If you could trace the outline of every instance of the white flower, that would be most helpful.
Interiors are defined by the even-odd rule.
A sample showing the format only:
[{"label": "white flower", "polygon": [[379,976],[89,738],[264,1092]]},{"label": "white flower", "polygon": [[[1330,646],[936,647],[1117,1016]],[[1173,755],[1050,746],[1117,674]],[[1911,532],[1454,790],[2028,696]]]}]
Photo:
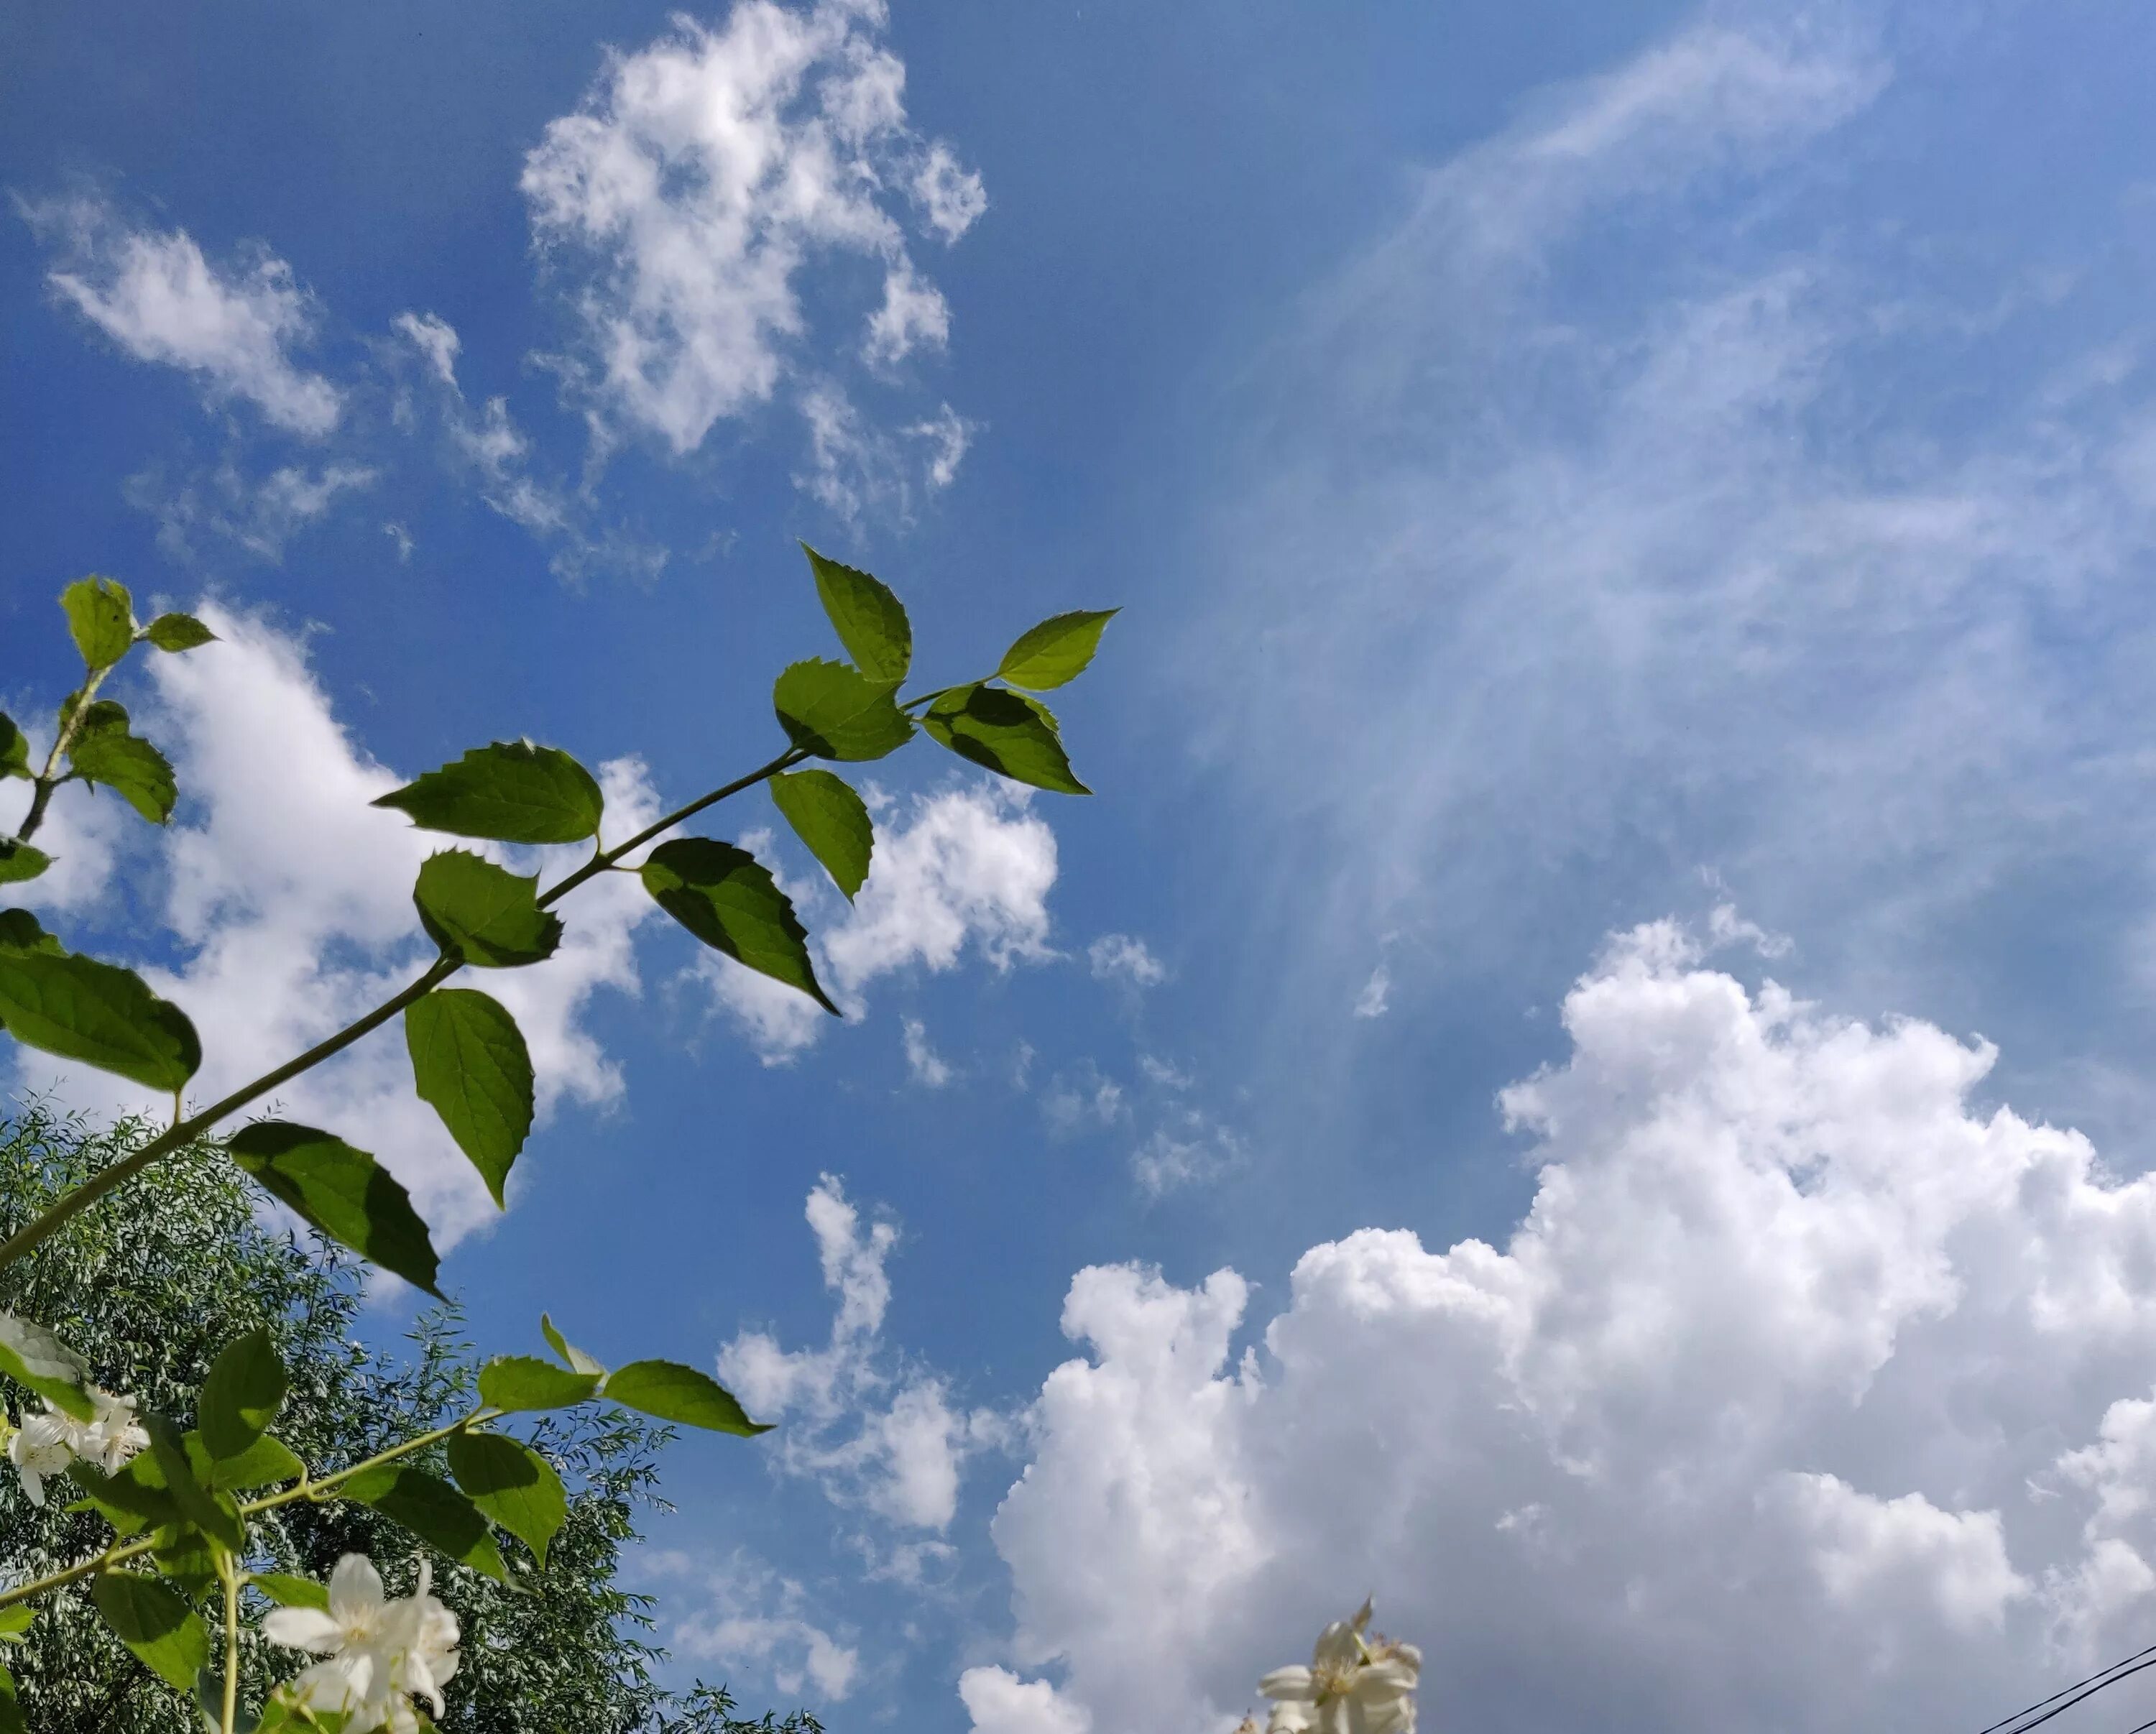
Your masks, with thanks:
[{"label": "white flower", "polygon": [[387,1600],[380,1577],[367,1557],[348,1553],[341,1558],[329,1581],[327,1611],[281,1607],[266,1615],[261,1629],[270,1642],[321,1654],[327,1659],[302,1671],[285,1689],[290,1699],[311,1709],[346,1715],[345,1734],[367,1734],[385,1727],[393,1734],[414,1734],[420,1724],[409,1701],[413,1695],[427,1699],[437,1716],[444,1710],[440,1689],[457,1672],[459,1629],[455,1617],[431,1593],[431,1562],[422,1560],[416,1591],[409,1597]]},{"label": "white flower", "polygon": [[28,1415],[8,1439],[8,1455],[21,1476],[26,1495],[36,1506],[44,1504],[44,1482],[63,1474],[76,1458],[87,1461],[108,1475],[116,1474],[150,1443],[148,1433],[136,1419],[136,1398],[115,1395],[90,1387],[95,1414],[90,1422],[82,1422],[47,1404],[43,1413]]},{"label": "white flower", "polygon": [[1351,1620],[1333,1622],[1319,1635],[1311,1665],[1281,1668],[1268,1674],[1258,1683],[1260,1694],[1275,1701],[1266,1734],[1413,1734],[1415,1724],[1414,1696],[1422,1659],[1415,1646],[1363,1637],[1373,1611],[1368,1600]]}]

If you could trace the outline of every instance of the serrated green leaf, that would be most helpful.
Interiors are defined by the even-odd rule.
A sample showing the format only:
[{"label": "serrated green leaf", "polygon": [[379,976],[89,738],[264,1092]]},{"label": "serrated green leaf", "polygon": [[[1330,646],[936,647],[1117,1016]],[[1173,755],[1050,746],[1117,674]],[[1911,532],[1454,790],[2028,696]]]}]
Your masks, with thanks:
[{"label": "serrated green leaf", "polygon": [[517,1356],[492,1357],[480,1368],[479,1391],[482,1403],[506,1413],[542,1410],[571,1406],[595,1396],[601,1376],[596,1372],[579,1372],[554,1365],[537,1357]]},{"label": "serrated green leaf", "polygon": [[0,778],[32,779],[33,773],[29,764],[29,742],[19,729],[4,713],[0,713]]},{"label": "serrated green leaf", "polygon": [[977,683],[940,695],[922,718],[922,727],[937,741],[964,757],[1009,778],[1056,793],[1081,795],[1091,793],[1073,774],[1055,719],[1044,705],[1024,694]]},{"label": "serrated green leaf", "polygon": [[217,640],[217,635],[195,617],[183,613],[167,613],[156,617],[143,631],[143,637],[160,651],[178,654]]},{"label": "serrated green leaf", "polygon": [[0,1373],[14,1379],[75,1419],[88,1421],[95,1418],[95,1405],[89,1395],[90,1370],[85,1361],[44,1325],[10,1312],[0,1311]]},{"label": "serrated green leaf", "polygon": [[874,843],[873,822],[859,793],[834,773],[813,768],[790,774],[775,774],[767,780],[775,805],[850,902],[868,875]]},{"label": "serrated green leaf", "polygon": [[404,1014],[405,1033],[418,1094],[430,1105],[481,1176],[497,1206],[502,1206],[506,1175],[527,1138],[534,1115],[534,1073],[526,1044],[511,1013],[490,997],[476,990],[437,988],[408,1007]]},{"label": "serrated green leaf", "polygon": [[422,828],[466,836],[526,844],[569,843],[589,838],[598,833],[604,802],[598,783],[574,758],[557,749],[516,741],[478,748],[371,803],[404,812]]},{"label": "serrated green leaf", "polygon": [[706,1429],[750,1437],[772,1429],[750,1420],[734,1396],[714,1379],[691,1367],[662,1360],[644,1360],[627,1364],[609,1374],[601,1393],[605,1398],[659,1418]]},{"label": "serrated green leaf", "polygon": [[239,1455],[210,1462],[206,1478],[213,1488],[237,1491],[249,1490],[298,1479],[305,1470],[300,1458],[272,1434],[265,1433]]},{"label": "serrated green leaf", "polygon": [[116,1636],[141,1660],[169,1684],[183,1691],[188,1690],[209,1654],[209,1634],[203,1622],[181,1597],[157,1579],[128,1572],[107,1572],[94,1579],[91,1595],[99,1610]]},{"label": "serrated green leaf", "polygon": [[30,844],[9,839],[0,839],[0,884],[26,881],[41,875],[50,866],[50,857]]},{"label": "serrated green leaf", "polygon": [[[126,707],[109,698],[93,700],[71,732],[78,739],[98,733],[116,731],[126,733],[130,721]],[[61,731],[66,731],[81,704],[82,694],[79,691],[68,695],[59,708],[58,721]]]},{"label": "serrated green leaf", "polygon": [[177,799],[173,767],[154,745],[121,727],[85,728],[71,743],[68,755],[71,768],[90,783],[111,787],[150,823],[167,823]]},{"label": "serrated green leaf", "polygon": [[805,930],[795,916],[791,902],[755,858],[733,845],[702,838],[673,839],[654,849],[640,873],[644,885],[656,902],[703,942],[752,968],[808,994],[835,1016],[840,1013],[817,982],[805,942]]},{"label": "serrated green leaf", "polygon": [[552,1321],[550,1315],[542,1312],[542,1331],[548,1343],[573,1372],[603,1376],[608,1370],[593,1357],[568,1342]]},{"label": "serrated green leaf", "polygon": [[90,576],[67,586],[59,597],[76,645],[89,669],[94,673],[122,660],[133,641],[135,630],[130,593],[125,586],[103,577]]},{"label": "serrated green leaf", "polygon": [[424,1221],[415,1212],[405,1188],[370,1155],[326,1132],[288,1123],[265,1121],[234,1132],[228,1146],[235,1161],[267,1190],[322,1233],[436,1296],[438,1262]]},{"label": "serrated green leaf", "polygon": [[287,1391],[287,1374],[270,1332],[259,1327],[234,1340],[218,1354],[206,1376],[198,1398],[198,1426],[204,1445],[213,1463],[239,1458],[257,1443],[272,1423]]},{"label": "serrated green leaf", "polygon": [[133,972],[54,949],[0,947],[0,1024],[21,1044],[104,1070],[167,1095],[180,1090],[199,1067],[202,1050],[192,1025],[178,1008],[152,993]]},{"label": "serrated green leaf", "polygon": [[445,1480],[408,1465],[390,1464],[366,1470],[341,1484],[341,1494],[372,1507],[409,1530],[442,1553],[501,1582],[509,1582],[507,1572],[484,1516],[472,1501]]},{"label": "serrated green leaf", "polygon": [[467,1430],[450,1436],[447,1447],[448,1463],[458,1485],[486,1517],[526,1542],[543,1569],[549,1543],[566,1520],[568,1500],[560,1477],[551,1464],[532,1448],[501,1434]]},{"label": "serrated green leaf", "polygon": [[44,931],[30,911],[17,909],[0,910],[0,954],[23,954],[64,955],[64,949],[56,937]]},{"label": "serrated green leaf", "polygon": [[311,1608],[326,1612],[329,1605],[327,1587],[312,1579],[284,1573],[260,1572],[249,1574],[248,1583],[280,1606]]},{"label": "serrated green leaf", "polygon": [[998,668],[998,675],[1016,686],[1040,691],[1059,687],[1076,677],[1091,664],[1106,623],[1119,610],[1081,611],[1058,614],[1040,623],[1022,634],[1005,653]]},{"label": "serrated green leaf", "polygon": [[911,736],[914,724],[894,701],[897,682],[870,680],[849,664],[817,659],[793,664],[782,673],[774,685],[773,703],[778,719],[794,745],[818,757],[854,762],[880,758],[905,744]]},{"label": "serrated green leaf", "polygon": [[911,644],[911,626],[903,606],[888,587],[867,572],[829,560],[803,541],[801,545],[810,562],[821,603],[851,661],[869,680],[896,684],[905,680],[910,667]]},{"label": "serrated green leaf", "polygon": [[562,936],[560,919],[536,905],[537,877],[516,875],[469,851],[450,849],[429,856],[419,870],[413,896],[424,928],[439,947],[458,952],[468,963],[482,967],[512,967],[538,962],[552,955]]}]

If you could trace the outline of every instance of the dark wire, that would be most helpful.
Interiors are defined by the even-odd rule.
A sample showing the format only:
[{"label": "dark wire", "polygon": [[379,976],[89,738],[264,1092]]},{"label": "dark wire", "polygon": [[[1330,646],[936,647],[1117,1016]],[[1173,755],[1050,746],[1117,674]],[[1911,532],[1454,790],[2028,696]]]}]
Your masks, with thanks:
[{"label": "dark wire", "polygon": [[2024,1734],[2100,1691],[2141,1670],[2156,1665],[2156,1646],[2152,1646],[2084,1680],[1981,1731],[1979,1734]]}]

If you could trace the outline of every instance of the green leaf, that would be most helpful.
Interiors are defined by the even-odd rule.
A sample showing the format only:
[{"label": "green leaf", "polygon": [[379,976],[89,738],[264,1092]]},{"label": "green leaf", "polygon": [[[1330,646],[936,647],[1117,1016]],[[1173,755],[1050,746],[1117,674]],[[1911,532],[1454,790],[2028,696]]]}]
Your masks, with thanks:
[{"label": "green leaf", "polygon": [[836,1016],[839,1011],[819,985],[805,943],[806,931],[794,915],[793,905],[764,868],[746,852],[731,844],[698,837],[672,839],[654,849],[640,872],[644,885],[654,900],[700,940],[747,966],[808,994]]},{"label": "green leaf", "polygon": [[752,1423],[732,1393],[710,1377],[686,1365],[660,1360],[643,1360],[619,1367],[608,1377],[602,1393],[607,1399],[666,1421],[750,1437],[770,1430],[769,1425]]},{"label": "green leaf", "polygon": [[181,653],[216,640],[217,635],[195,617],[183,613],[168,613],[157,616],[143,631],[142,636],[156,648],[167,653]]},{"label": "green leaf", "polygon": [[43,1325],[9,1312],[0,1312],[0,1372],[18,1382],[77,1420],[94,1419],[95,1407],[87,1391],[90,1371],[84,1359]]},{"label": "green leaf", "polygon": [[481,1403],[506,1413],[538,1410],[569,1406],[588,1399],[596,1394],[602,1377],[598,1371],[580,1372],[557,1367],[536,1357],[497,1357],[483,1364],[479,1375],[479,1391]]},{"label": "green leaf", "polygon": [[1012,685],[1035,690],[1045,690],[1065,685],[1084,671],[1094,657],[1106,625],[1119,610],[1079,611],[1055,615],[1024,632],[1005,653],[996,672]]},{"label": "green leaf", "polygon": [[28,1726],[20,1706],[12,1672],[0,1665],[0,1734],[28,1734]]},{"label": "green leaf", "polygon": [[270,1331],[259,1327],[237,1338],[218,1353],[206,1375],[198,1398],[198,1424],[204,1445],[213,1462],[239,1459],[259,1441],[274,1420],[288,1388],[285,1369]]},{"label": "green leaf", "polygon": [[167,1682],[182,1690],[188,1690],[209,1655],[210,1637],[204,1624],[177,1593],[154,1578],[128,1572],[107,1572],[94,1578],[92,1597],[108,1625],[132,1653]]},{"label": "green leaf", "polygon": [[567,1518],[567,1500],[563,1484],[551,1463],[529,1446],[502,1434],[469,1430],[451,1435],[447,1446],[448,1463],[458,1485],[485,1516],[526,1543],[543,1570],[549,1542]]},{"label": "green leaf", "polygon": [[29,764],[29,743],[16,725],[3,713],[0,713],[0,777],[30,780],[33,775]]},{"label": "green leaf", "polygon": [[219,1583],[218,1568],[219,1547],[192,1526],[183,1526],[173,1535],[152,1538],[159,1543],[152,1547],[151,1557],[160,1574],[190,1601],[196,1600]]},{"label": "green leaf", "polygon": [[248,1583],[278,1605],[326,1611],[329,1604],[326,1586],[309,1578],[280,1572],[250,1573]]},{"label": "green leaf", "polygon": [[86,1498],[70,1506],[69,1510],[94,1509],[105,1516],[121,1536],[132,1536],[145,1529],[177,1525],[182,1519],[152,1453],[137,1455],[116,1475],[105,1476],[93,1465],[80,1459],[69,1465],[67,1475],[85,1490]]},{"label": "green leaf", "polygon": [[31,913],[23,909],[0,910],[0,954],[33,954],[64,955],[64,950],[57,938],[45,932]]},{"label": "green leaf", "polygon": [[593,837],[598,829],[604,803],[598,784],[575,759],[557,749],[520,742],[498,742],[468,752],[461,757],[375,801],[371,804],[403,811],[421,828],[466,836],[526,844],[569,843]]},{"label": "green leaf", "polygon": [[438,988],[415,1002],[404,1013],[405,1030],[418,1094],[434,1108],[445,1126],[485,1180],[496,1206],[503,1206],[505,1179],[528,1135],[534,1115],[534,1075],[526,1045],[511,1015],[491,997],[475,990]]},{"label": "green leaf", "polygon": [[814,768],[790,774],[775,774],[767,780],[774,803],[850,902],[868,875],[873,849],[873,823],[860,794],[834,773]]},{"label": "green leaf", "polygon": [[135,630],[130,593],[126,587],[109,578],[90,576],[69,585],[59,597],[75,643],[87,666],[93,673],[114,665],[124,658],[133,641]]},{"label": "green leaf", "polygon": [[151,1454],[182,1518],[221,1544],[236,1552],[244,1547],[244,1526],[236,1514],[200,1480],[179,1432],[161,1416],[146,1416],[143,1422],[151,1436]]},{"label": "green leaf", "polygon": [[537,877],[518,875],[467,850],[450,849],[433,854],[421,866],[413,896],[426,932],[445,951],[456,950],[468,963],[482,967],[519,967],[542,961],[556,951],[562,933],[561,920],[536,905]]},{"label": "green leaf", "polygon": [[112,1072],[162,1093],[177,1092],[200,1066],[202,1049],[192,1023],[177,1008],[157,996],[131,971],[40,945],[25,949],[0,945],[0,1025],[24,1044]]},{"label": "green leaf", "polygon": [[102,727],[78,733],[67,754],[72,768],[90,783],[111,787],[149,822],[162,824],[168,820],[177,802],[177,786],[172,765],[155,746],[121,728]]},{"label": "green leaf", "polygon": [[290,1123],[267,1121],[244,1126],[230,1138],[228,1148],[243,1169],[313,1227],[440,1299],[436,1283],[438,1260],[424,1221],[413,1208],[407,1189],[369,1155],[325,1132]]},{"label": "green leaf", "polygon": [[549,1315],[542,1312],[542,1331],[548,1343],[573,1372],[603,1376],[607,1370],[600,1362],[567,1341],[553,1324]]},{"label": "green leaf", "polygon": [[244,1451],[231,1458],[217,1460],[208,1465],[208,1480],[213,1488],[239,1491],[253,1490],[299,1479],[305,1471],[301,1459],[273,1435],[264,1433]]},{"label": "green leaf", "polygon": [[39,876],[50,866],[50,857],[28,844],[12,839],[0,839],[0,884],[25,881]]},{"label": "green leaf", "polygon": [[5,1608],[0,1608],[0,1641],[13,1641],[19,1639],[34,1622],[36,1609],[27,1603],[18,1603]]},{"label": "green leaf", "polygon": [[1006,777],[1057,793],[1083,795],[1091,793],[1073,774],[1054,717],[1043,705],[1021,693],[978,684],[941,694],[922,718],[922,726],[936,740],[955,752]]},{"label": "green leaf", "polygon": [[340,1493],[375,1509],[410,1531],[448,1557],[506,1583],[509,1579],[496,1545],[479,1509],[447,1481],[408,1465],[388,1464],[363,1471],[342,1484]]},{"label": "green leaf", "polygon": [[801,545],[812,567],[819,599],[852,663],[870,680],[896,685],[906,679],[910,665],[912,636],[906,611],[894,593],[872,575],[829,560],[804,542]]},{"label": "green leaf", "polygon": [[881,757],[905,744],[912,736],[913,722],[895,703],[896,681],[873,681],[847,664],[814,659],[793,664],[778,676],[773,692],[774,711],[793,743],[818,757],[843,761],[866,761]]}]

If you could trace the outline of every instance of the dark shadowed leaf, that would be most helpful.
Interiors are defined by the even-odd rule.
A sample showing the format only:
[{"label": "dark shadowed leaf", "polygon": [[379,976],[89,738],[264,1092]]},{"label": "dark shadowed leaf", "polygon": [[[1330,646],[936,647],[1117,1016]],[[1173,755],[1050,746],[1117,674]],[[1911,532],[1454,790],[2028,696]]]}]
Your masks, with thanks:
[{"label": "dark shadowed leaf", "polygon": [[592,837],[598,830],[603,805],[602,792],[591,774],[566,752],[517,741],[478,748],[371,803],[403,811],[422,828],[472,837],[526,844],[568,843]]},{"label": "dark shadowed leaf", "polygon": [[1021,635],[1004,654],[997,673],[1010,684],[1037,691],[1064,685],[1086,669],[1095,654],[1105,626],[1118,610],[1070,612],[1045,619]]},{"label": "dark shadowed leaf", "polygon": [[839,1013],[815,978],[802,926],[795,916],[792,904],[753,856],[733,845],[706,839],[687,838],[671,840],[654,849],[641,871],[642,881],[656,902],[701,941],[749,967],[808,994],[835,1016]]},{"label": "dark shadowed leaf", "polygon": [[228,1147],[239,1165],[295,1212],[332,1239],[432,1294],[435,1293],[438,1262],[425,1224],[413,1208],[407,1190],[369,1155],[323,1131],[287,1123],[268,1121],[247,1126],[233,1135]]},{"label": "dark shadowed leaf", "polygon": [[86,1393],[90,1372],[86,1362],[44,1326],[9,1312],[0,1312],[0,1372],[29,1388],[68,1414],[83,1421],[95,1418],[95,1405]]},{"label": "dark shadowed leaf", "polygon": [[236,1339],[219,1352],[205,1377],[198,1400],[198,1425],[212,1461],[238,1459],[254,1444],[273,1422],[287,1388],[286,1372],[269,1331],[258,1328]]},{"label": "dark shadowed leaf", "polygon": [[556,951],[562,931],[559,918],[536,907],[537,876],[518,875],[467,850],[450,849],[431,855],[421,866],[413,896],[426,931],[444,950],[455,949],[469,963],[483,967],[518,967],[542,961]]},{"label": "dark shadowed leaf", "polygon": [[151,1455],[182,1518],[227,1548],[237,1551],[244,1544],[244,1526],[234,1511],[203,1483],[179,1432],[162,1417],[152,1414],[142,1418],[150,1436]]},{"label": "dark shadowed leaf", "polygon": [[158,748],[122,727],[85,729],[71,745],[68,756],[71,768],[91,784],[111,787],[150,823],[162,823],[168,820],[177,801],[177,786],[172,766]]},{"label": "dark shadowed leaf", "polygon": [[23,1044],[110,1072],[166,1094],[180,1090],[201,1065],[201,1048],[192,1023],[177,1008],[155,995],[132,972],[54,948],[21,949],[13,943],[0,945],[0,1025]]},{"label": "dark shadowed leaf", "polygon": [[167,613],[156,617],[144,630],[143,635],[156,649],[170,653],[181,653],[216,640],[217,635],[195,617],[183,613]]},{"label": "dark shadowed leaf", "polygon": [[809,849],[850,901],[868,876],[874,844],[873,823],[865,804],[852,787],[833,773],[814,768],[790,774],[776,774],[768,779],[773,801],[803,844]]},{"label": "dark shadowed leaf", "polygon": [[7,839],[0,839],[0,884],[25,881],[39,876],[49,867],[50,858],[30,844]]},{"label": "dark shadowed leaf", "polygon": [[379,1511],[410,1531],[448,1557],[506,1583],[509,1579],[496,1545],[478,1507],[446,1481],[408,1465],[390,1464],[365,1470],[342,1484],[340,1492]]},{"label": "dark shadowed leaf", "polygon": [[771,1429],[751,1421],[731,1393],[707,1375],[685,1365],[661,1360],[645,1360],[629,1363],[609,1373],[602,1393],[608,1399],[663,1420],[749,1437]]},{"label": "dark shadowed leaf", "polygon": [[481,1403],[506,1413],[539,1410],[570,1406],[592,1398],[597,1393],[601,1376],[597,1371],[579,1372],[531,1357],[500,1357],[484,1363],[478,1376]]},{"label": "dark shadowed leaf", "polygon": [[1053,716],[1041,704],[1023,694],[981,684],[952,690],[939,696],[923,716],[922,726],[934,739],[958,754],[1009,778],[1057,793],[1084,795],[1091,793],[1073,774]]},{"label": "dark shadowed leaf", "polygon": [[501,1434],[470,1430],[452,1435],[447,1445],[448,1462],[458,1485],[486,1517],[526,1542],[543,1569],[548,1544],[566,1519],[568,1502],[562,1479],[546,1459],[527,1445]]},{"label": "dark shadowed leaf", "polygon": [[793,744],[815,756],[842,761],[866,761],[882,757],[909,741],[914,725],[894,702],[897,683],[871,681],[848,664],[813,659],[793,664],[778,676],[773,692],[775,713]]},{"label": "dark shadowed leaf", "polygon": [[29,745],[27,738],[4,713],[0,713],[0,777],[29,779],[33,774],[29,764]]},{"label": "dark shadowed leaf", "polygon": [[404,1013],[405,1032],[418,1094],[434,1109],[450,1133],[484,1179],[496,1205],[503,1205],[506,1179],[530,1131],[534,1111],[534,1075],[526,1044],[511,1015],[491,997],[475,990],[438,988],[415,1002]]},{"label": "dark shadowed leaf", "polygon": [[100,1613],[118,1638],[141,1660],[169,1684],[182,1690],[189,1689],[209,1654],[209,1635],[203,1624],[178,1594],[157,1579],[128,1572],[107,1572],[93,1579],[92,1597]]},{"label": "dark shadowed leaf", "polygon": [[87,666],[94,672],[111,666],[124,658],[133,641],[135,628],[131,611],[131,596],[126,587],[111,579],[92,575],[67,586],[60,598],[74,641]]},{"label": "dark shadowed leaf", "polygon": [[911,664],[911,634],[906,611],[892,592],[871,575],[826,558],[804,542],[801,545],[811,565],[820,600],[852,662],[869,680],[896,684],[905,680]]},{"label": "dark shadowed leaf", "polygon": [[64,954],[58,938],[44,931],[31,913],[22,909],[0,910],[0,953],[38,953],[57,956]]}]

